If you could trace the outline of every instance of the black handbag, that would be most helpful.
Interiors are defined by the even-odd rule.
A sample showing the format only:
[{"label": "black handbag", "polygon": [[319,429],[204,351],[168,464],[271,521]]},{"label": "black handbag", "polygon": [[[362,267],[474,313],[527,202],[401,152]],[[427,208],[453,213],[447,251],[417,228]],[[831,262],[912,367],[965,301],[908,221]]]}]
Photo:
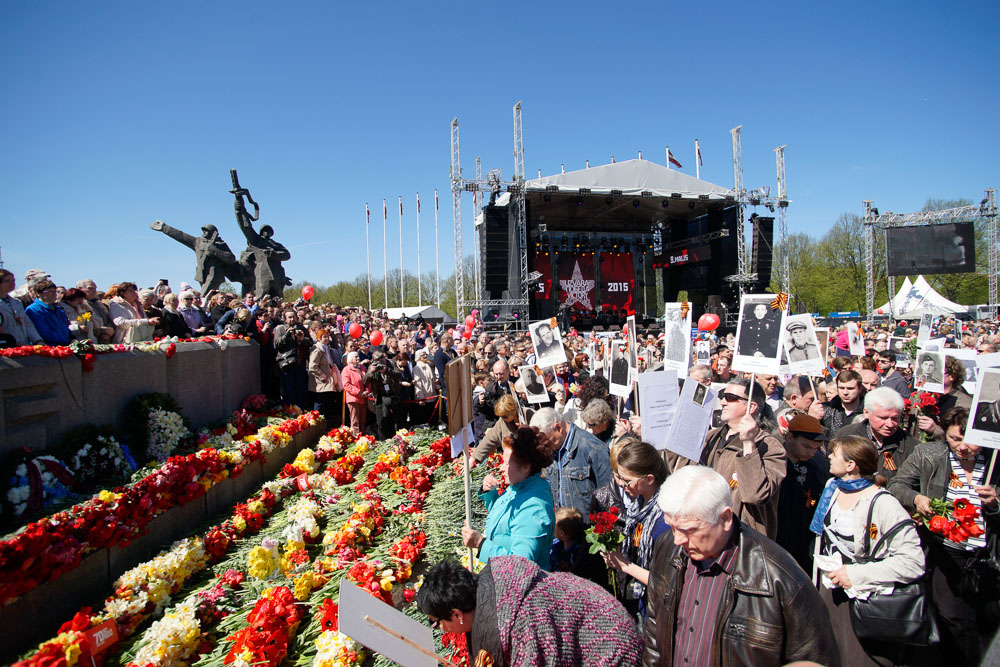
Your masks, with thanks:
[{"label": "black handbag", "polygon": [[967,596],[972,596],[981,600],[995,600],[1000,599],[1000,558],[998,558],[998,539],[995,531],[990,531],[986,547],[975,551],[965,564],[963,575],[959,585],[959,592]]},{"label": "black handbag", "polygon": [[[850,606],[851,623],[858,640],[864,640],[927,646],[939,642],[937,627],[930,601],[926,594],[924,576],[907,584],[895,584],[891,593],[872,592],[867,599],[852,599]],[[912,525],[912,520],[904,519],[885,532],[871,549],[870,530],[874,504],[881,492],[872,498],[868,513],[864,543],[866,556],[877,553],[880,547],[890,538],[908,525]],[[867,557],[856,562],[862,563],[877,560]]]}]

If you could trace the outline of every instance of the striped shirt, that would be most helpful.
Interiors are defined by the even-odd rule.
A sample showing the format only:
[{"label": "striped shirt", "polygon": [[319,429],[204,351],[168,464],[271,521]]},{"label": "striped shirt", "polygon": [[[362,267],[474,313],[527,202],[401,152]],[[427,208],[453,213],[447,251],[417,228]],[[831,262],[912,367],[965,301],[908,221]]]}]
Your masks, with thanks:
[{"label": "striped shirt", "polygon": [[[946,500],[951,503],[959,499],[964,499],[981,511],[975,520],[976,525],[984,531],[986,530],[982,512],[982,502],[974,487],[985,485],[985,476],[986,472],[985,457],[981,452],[976,458],[971,487],[967,482],[966,473],[961,463],[954,453],[949,448],[948,457],[951,468],[947,490]],[[965,542],[958,543],[945,539],[945,545],[955,549],[972,551],[986,546],[985,531],[981,536],[968,538]]]},{"label": "striped shirt", "polygon": [[708,666],[712,664],[712,653],[720,604],[729,584],[738,548],[738,533],[734,532],[727,546],[714,561],[688,561],[679,607],[674,638],[673,665],[681,667]]}]

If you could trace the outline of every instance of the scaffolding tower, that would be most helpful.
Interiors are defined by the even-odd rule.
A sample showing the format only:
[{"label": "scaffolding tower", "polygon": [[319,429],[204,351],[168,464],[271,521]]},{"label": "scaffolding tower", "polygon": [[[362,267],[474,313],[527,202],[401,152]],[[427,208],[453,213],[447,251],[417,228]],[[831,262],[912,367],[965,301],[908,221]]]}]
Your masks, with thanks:
[{"label": "scaffolding tower", "polygon": [[[513,106],[514,136],[514,176],[512,181],[502,181],[500,170],[493,169],[484,181],[478,164],[475,179],[463,179],[459,146],[459,128],[457,116],[453,119],[451,127],[451,163],[450,176],[453,199],[453,214],[456,261],[456,316],[460,322],[468,310],[475,308],[485,311],[493,308],[502,309],[507,312],[511,309],[519,309],[524,315],[513,321],[517,328],[526,328],[529,299],[527,281],[528,254],[524,196],[525,192],[525,180],[521,110],[521,100]],[[477,291],[474,299],[465,299],[462,251],[462,233],[461,196],[463,192],[482,193],[497,193],[503,190],[510,194],[516,216],[516,227],[518,243],[518,291],[507,299],[482,299],[482,293]]]},{"label": "scaffolding tower", "polygon": [[[870,325],[876,316],[874,301],[875,283],[874,250],[876,227],[884,232],[888,228],[952,223],[959,220],[968,221],[982,220],[987,223],[988,255],[988,305],[992,316],[997,317],[998,297],[997,281],[1000,262],[998,254],[996,188],[987,188],[984,199],[978,204],[934,211],[904,214],[888,212],[881,215],[871,200],[864,200],[863,224],[865,232],[865,260],[867,276],[866,293],[866,317]],[[886,275],[890,310],[890,316],[896,317],[892,311],[895,294],[895,276]]]},{"label": "scaffolding tower", "polygon": [[[744,214],[748,206],[765,206],[772,212],[778,209],[779,225],[779,243],[784,250],[787,243],[787,227],[786,210],[790,201],[785,190],[784,151],[786,144],[776,148],[778,167],[778,197],[773,197],[768,186],[748,191],[744,186],[742,156],[742,125],[731,129],[733,156],[734,182],[734,196],[737,206],[737,236],[738,274],[724,277],[726,281],[736,283],[741,301],[748,285],[758,282],[758,273],[750,273],[751,263],[746,237]],[[781,291],[788,293],[789,276],[787,252],[783,252],[784,258],[779,273]],[[727,324],[734,324],[738,318],[738,312],[732,312],[727,315]]]}]

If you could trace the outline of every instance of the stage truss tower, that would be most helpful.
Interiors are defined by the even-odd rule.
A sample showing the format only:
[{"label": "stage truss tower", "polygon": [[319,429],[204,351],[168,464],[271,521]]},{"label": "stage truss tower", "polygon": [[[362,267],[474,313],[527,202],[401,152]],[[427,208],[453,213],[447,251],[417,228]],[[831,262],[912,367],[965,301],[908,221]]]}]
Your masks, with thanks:
[{"label": "stage truss tower", "polygon": [[[865,257],[867,277],[866,294],[867,322],[872,324],[876,316],[874,301],[875,284],[874,251],[876,227],[884,231],[889,228],[951,223],[957,221],[972,221],[981,220],[987,222],[988,256],[988,304],[993,317],[997,317],[998,301],[998,271],[1000,267],[998,251],[996,188],[985,189],[986,196],[979,204],[927,212],[900,214],[889,212],[881,215],[870,200],[864,200],[863,224],[865,229]],[[889,296],[890,316],[896,317],[892,310],[895,293],[895,276],[887,276],[887,292]]]},{"label": "stage truss tower", "polygon": [[[491,170],[489,177],[484,181],[477,169],[477,177],[473,179],[463,179],[459,148],[458,118],[453,118],[451,130],[451,170],[450,175],[453,198],[453,212],[456,260],[456,316],[460,322],[468,310],[476,308],[483,312],[493,308],[508,310],[517,309],[522,315],[515,320],[517,328],[525,328],[527,324],[528,306],[528,288],[526,283],[528,260],[525,202],[525,180],[521,110],[521,102],[517,101],[513,108],[514,134],[514,157],[515,167],[513,181],[505,181],[500,178],[500,170]],[[462,192],[484,193],[502,190],[508,192],[517,217],[516,222],[519,259],[518,292],[509,299],[497,299],[483,300],[479,292],[471,301],[465,298],[463,278],[461,197]]]},{"label": "stage truss tower", "polygon": [[790,295],[790,260],[788,252],[788,245],[787,209],[788,203],[787,188],[785,178],[785,167],[784,150],[787,145],[782,145],[774,149],[776,153],[777,182],[778,190],[778,203],[779,243],[782,249],[782,254],[780,270],[780,291]]},{"label": "stage truss tower", "polygon": [[[734,183],[734,197],[737,204],[737,230],[738,273],[724,278],[729,282],[737,283],[740,298],[746,293],[747,287],[758,281],[758,273],[750,273],[750,264],[749,249],[747,245],[744,212],[748,206],[766,206],[772,213],[777,206],[779,210],[779,243],[784,247],[787,243],[787,229],[786,210],[790,201],[785,190],[784,149],[785,145],[776,148],[778,172],[778,197],[773,197],[768,186],[752,190],[745,189],[743,177],[741,125],[731,129],[733,153]],[[781,291],[788,293],[789,278],[788,260],[787,255],[783,258],[780,281]],[[730,311],[727,324],[734,324],[738,318],[738,313]]]}]

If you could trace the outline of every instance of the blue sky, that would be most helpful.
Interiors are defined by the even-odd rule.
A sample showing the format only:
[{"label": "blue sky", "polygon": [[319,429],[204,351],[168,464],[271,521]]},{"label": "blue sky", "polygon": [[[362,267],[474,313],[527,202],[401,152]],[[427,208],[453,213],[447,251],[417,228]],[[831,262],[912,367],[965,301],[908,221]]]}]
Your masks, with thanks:
[{"label": "blue sky", "polygon": [[[20,278],[28,268],[45,268],[62,284],[92,276],[101,287],[127,279],[149,286],[162,276],[175,285],[193,278],[192,252],[147,227],[156,218],[192,233],[212,222],[237,253],[244,245],[233,216],[228,169],[235,166],[280,240],[293,252],[286,271],[292,278],[326,285],[365,272],[364,205],[371,204],[372,275],[382,274],[381,199],[389,199],[388,268],[399,267],[397,195],[404,196],[404,265],[416,270],[415,192],[421,192],[421,259],[424,272],[433,269],[433,189],[440,190],[441,275],[451,274],[454,258],[448,171],[450,121],[459,116],[464,172],[471,176],[475,155],[512,176],[512,104],[522,99],[527,175],[548,174],[637,155],[662,163],[666,144],[693,175],[693,140],[701,140],[704,179],[732,187],[730,128],[742,123],[745,185],[775,187],[774,146],[786,144],[790,231],[823,234],[842,212],[861,213],[861,199],[872,198],[882,211],[918,210],[928,197],[980,199],[984,188],[999,185],[996,66],[1000,61],[997,3],[671,3],[237,3],[33,2],[0,2],[0,241],[5,265]],[[464,201],[467,253],[471,247],[471,195]]]}]

